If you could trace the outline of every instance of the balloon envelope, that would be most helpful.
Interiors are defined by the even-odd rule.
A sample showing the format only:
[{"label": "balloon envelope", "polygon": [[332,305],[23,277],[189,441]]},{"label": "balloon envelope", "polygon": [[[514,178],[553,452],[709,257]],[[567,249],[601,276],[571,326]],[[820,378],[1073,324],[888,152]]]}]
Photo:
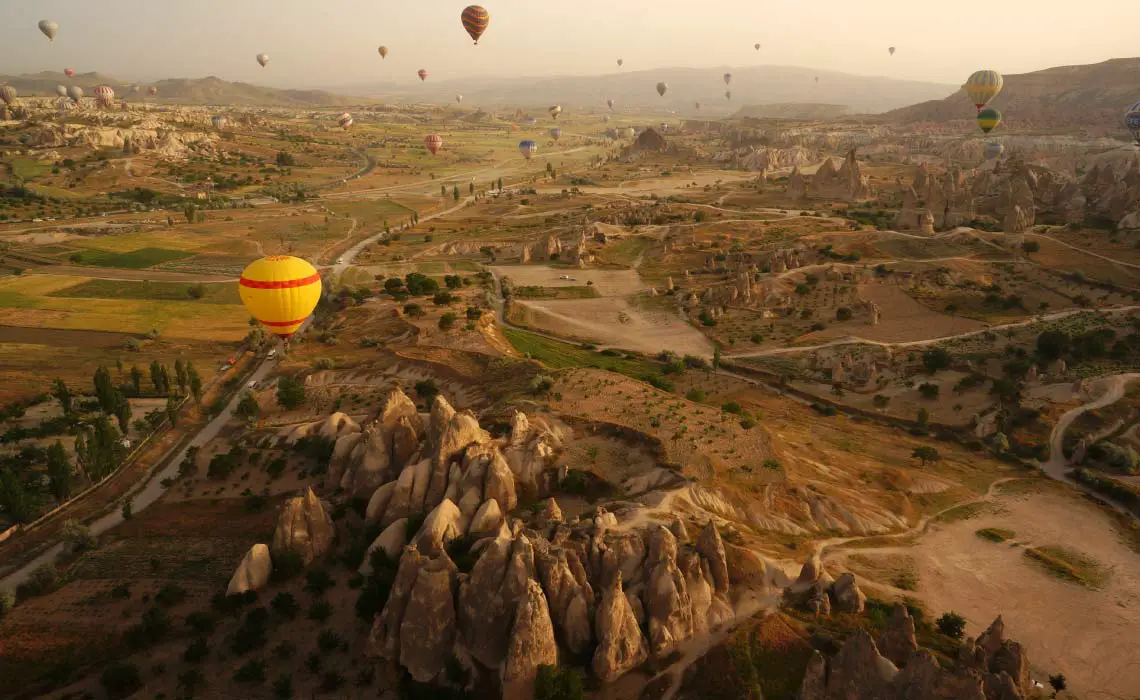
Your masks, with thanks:
[{"label": "balloon envelope", "polygon": [[225,127],[226,123],[226,117],[219,115],[211,117],[211,121],[213,128],[220,131]]},{"label": "balloon envelope", "polygon": [[75,72],[74,69],[70,68],[66,68],[64,72],[66,76],[70,77],[74,76]]},{"label": "balloon envelope", "polygon": [[730,73],[725,73],[723,76],[724,83],[727,85],[731,84],[732,80],[732,74]]},{"label": "balloon envelope", "polygon": [[659,95],[662,96],[665,94],[668,88],[667,84],[664,82],[660,82],[656,84],[656,89]]},{"label": "balloon envelope", "polygon": [[998,142],[990,142],[986,144],[984,152],[985,157],[987,160],[996,158],[1002,155],[1004,151],[1004,147],[1002,143]]},{"label": "balloon envelope", "polygon": [[270,60],[269,56],[266,54],[258,54],[256,57],[257,62],[263,67],[267,66]]},{"label": "balloon envelope", "polygon": [[51,41],[53,42],[58,33],[59,26],[56,22],[49,20],[40,20],[38,23],[38,29]]},{"label": "balloon envelope", "polygon": [[523,156],[528,160],[530,160],[537,149],[537,145],[535,141],[527,139],[529,140],[524,140],[519,143],[519,149]]},{"label": "balloon envelope", "polygon": [[618,58],[616,62],[617,62],[618,67],[622,67],[624,62],[622,58]]},{"label": "balloon envelope", "polygon": [[321,276],[307,261],[291,256],[270,256],[255,261],[245,268],[239,281],[239,296],[251,315],[280,337],[287,338],[297,331],[312,312],[319,300],[322,288]]},{"label": "balloon envelope", "polygon": [[443,143],[443,140],[441,136],[437,134],[431,134],[425,137],[425,145],[431,154],[435,155],[441,147]]},{"label": "balloon envelope", "polygon": [[66,86],[62,85],[57,85],[56,90],[57,95],[61,97],[67,97],[67,90]]},{"label": "balloon envelope", "polygon": [[429,74],[426,70],[422,69],[418,70],[416,74],[420,77],[421,81],[425,81]]},{"label": "balloon envelope", "polygon": [[615,103],[613,99],[607,99],[607,105],[611,110],[615,107],[614,106]]},{"label": "balloon envelope", "polygon": [[1002,116],[999,110],[991,107],[987,107],[978,111],[977,119],[977,123],[984,133],[989,133],[1001,123]]},{"label": "balloon envelope", "polygon": [[155,86],[150,86],[148,89],[148,94],[153,96],[157,94],[159,89]]},{"label": "balloon envelope", "polygon": [[551,129],[549,133],[552,139],[557,142],[560,138],[562,133],[561,129],[556,127]]},{"label": "balloon envelope", "polygon": [[761,47],[761,45],[760,43],[756,43],[755,45],[754,43],[754,49],[758,51]]},{"label": "balloon envelope", "polygon": [[1126,111],[1124,117],[1124,123],[1131,133],[1137,145],[1140,145],[1140,101],[1129,107]]},{"label": "balloon envelope", "polygon": [[72,85],[67,88],[67,95],[75,104],[79,104],[80,100],[84,96],[84,92],[82,88],[76,85]]},{"label": "balloon envelope", "polygon": [[386,58],[389,52],[388,48],[385,46],[381,46],[378,48],[378,52],[382,59]]},{"label": "balloon envelope", "polygon": [[480,38],[487,28],[489,23],[489,12],[484,8],[477,5],[471,5],[464,9],[461,16],[461,20],[464,28],[477,45]]},{"label": "balloon envelope", "polygon": [[888,48],[890,55],[894,55],[896,51],[896,47],[892,46]]},{"label": "balloon envelope", "polygon": [[980,110],[1000,93],[1004,83],[1002,75],[996,71],[990,70],[981,70],[972,74],[967,81],[966,90],[970,101]]},{"label": "balloon envelope", "polygon": [[463,100],[463,96],[461,95],[457,95],[456,94],[455,99],[457,103],[461,103]]},{"label": "balloon envelope", "polygon": [[100,85],[95,88],[94,93],[98,104],[103,107],[108,108],[112,106],[114,101],[115,95],[114,91],[110,86],[104,85]]},{"label": "balloon envelope", "polygon": [[731,100],[732,94],[731,90],[725,91],[725,95],[726,99]]},{"label": "balloon envelope", "polygon": [[548,111],[551,114],[552,118],[557,119],[558,115],[562,113],[563,109],[560,105],[555,105],[550,107]]},{"label": "balloon envelope", "polygon": [[11,105],[16,102],[17,94],[15,88],[7,85],[0,87],[0,99],[7,105]]},{"label": "balloon envelope", "polygon": [[338,125],[343,129],[347,129],[353,125],[354,121],[353,117],[348,113],[343,113],[338,120]]}]

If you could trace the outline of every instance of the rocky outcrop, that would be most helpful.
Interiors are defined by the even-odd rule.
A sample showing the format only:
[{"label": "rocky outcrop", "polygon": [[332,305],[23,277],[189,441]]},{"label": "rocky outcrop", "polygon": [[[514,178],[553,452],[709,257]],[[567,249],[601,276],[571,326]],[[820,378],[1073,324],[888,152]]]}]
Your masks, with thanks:
[{"label": "rocky outcrop", "polygon": [[466,524],[457,506],[450,499],[445,499],[427,515],[419,532],[414,536],[412,541],[421,552],[429,556],[436,556],[441,554],[448,543],[466,532]]},{"label": "rocky outcrop", "polygon": [[264,544],[254,544],[244,557],[229,582],[226,593],[227,596],[240,594],[261,589],[267,584],[272,573],[272,563],[269,548]]},{"label": "rocky outcrop", "polygon": [[652,653],[659,657],[667,656],[677,643],[689,639],[693,634],[693,608],[685,578],[677,568],[677,548],[676,539],[668,529],[659,525],[648,537],[649,549],[646,564],[647,576],[643,602],[648,621],[649,642]]},{"label": "rocky outcrop", "polygon": [[456,627],[456,618],[454,600],[456,585],[456,570],[454,564],[444,554],[419,568],[399,627],[399,662],[417,682],[429,682],[443,673],[452,653]]},{"label": "rocky outcrop", "polygon": [[406,547],[401,557],[395,579],[390,590],[388,599],[380,615],[374,620],[369,639],[369,652],[373,655],[393,660],[399,659],[400,639],[400,632],[408,602],[417,579],[419,571],[429,560],[421,555],[415,547]]},{"label": "rocky outcrop", "polygon": [[363,562],[357,571],[363,575],[367,576],[372,574],[373,570],[371,560],[372,553],[377,550],[382,550],[389,559],[396,560],[408,539],[407,534],[408,518],[401,518],[385,528],[369,547]]},{"label": "rocky outcrop", "polygon": [[720,534],[714,523],[710,521],[701,532],[696,543],[696,550],[708,561],[716,593],[723,594],[728,591],[729,583],[725,550]]},{"label": "rocky outcrop", "polygon": [[901,668],[907,664],[912,656],[918,649],[915,633],[915,627],[914,620],[904,605],[896,603],[894,607],[886,628],[877,640],[877,645],[882,655]]},{"label": "rocky outcrop", "polygon": [[513,538],[503,535],[488,543],[459,592],[458,619],[468,650],[473,658],[488,667],[496,667],[504,661],[507,650],[512,617],[535,571],[534,549],[526,535],[520,534]]},{"label": "rocky outcrop", "polygon": [[528,580],[526,590],[519,602],[516,610],[503,670],[503,678],[505,686],[512,686],[513,693],[504,691],[504,696],[533,697],[533,686],[539,665],[558,665],[558,650],[547,602],[541,586],[533,580]]},{"label": "rocky outcrop", "polygon": [[299,554],[306,565],[329,551],[335,536],[335,529],[331,518],[326,512],[322,503],[309,487],[303,496],[290,499],[286,502],[279,517],[272,541],[272,549],[279,552],[286,551],[293,551]]},{"label": "rocky outcrop", "polygon": [[592,669],[602,682],[612,681],[645,661],[648,657],[647,644],[627,599],[622,590],[620,574],[617,574],[605,588],[597,610],[595,626],[598,642],[592,661]]},{"label": "rocky outcrop", "polygon": [[592,643],[591,610],[594,599],[594,593],[584,568],[576,551],[556,546],[540,548],[536,553],[535,559],[543,589],[549,601],[550,613],[559,637],[569,650],[576,654],[584,653]]},{"label": "rocky outcrop", "polygon": [[856,583],[854,574],[849,572],[841,575],[832,585],[828,591],[831,602],[831,608],[834,612],[843,613],[860,613],[864,611],[866,598]]}]

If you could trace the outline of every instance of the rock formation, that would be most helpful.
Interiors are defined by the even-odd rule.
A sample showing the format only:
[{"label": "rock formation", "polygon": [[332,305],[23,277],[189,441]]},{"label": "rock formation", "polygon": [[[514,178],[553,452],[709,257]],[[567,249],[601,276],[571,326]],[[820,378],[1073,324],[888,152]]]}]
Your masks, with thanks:
[{"label": "rock formation", "polygon": [[519,697],[533,697],[533,684],[539,665],[558,665],[558,649],[545,595],[541,586],[533,580],[528,580],[526,590],[517,607],[503,670],[504,685],[522,686],[517,692]]},{"label": "rock formation", "polygon": [[648,649],[640,628],[621,586],[622,580],[619,572],[604,590],[596,615],[596,626],[598,645],[593,656],[592,667],[596,675],[604,682],[612,681],[648,659]]},{"label": "rock formation", "polygon": [[226,593],[227,596],[258,590],[267,584],[272,573],[272,563],[269,548],[264,544],[254,544],[246,554],[229,582]]},{"label": "rock formation", "polygon": [[292,551],[300,555],[306,566],[315,559],[322,556],[331,548],[335,535],[335,529],[331,518],[326,512],[322,503],[309,487],[303,496],[292,498],[286,502],[279,517],[272,541],[272,549],[277,552]]}]

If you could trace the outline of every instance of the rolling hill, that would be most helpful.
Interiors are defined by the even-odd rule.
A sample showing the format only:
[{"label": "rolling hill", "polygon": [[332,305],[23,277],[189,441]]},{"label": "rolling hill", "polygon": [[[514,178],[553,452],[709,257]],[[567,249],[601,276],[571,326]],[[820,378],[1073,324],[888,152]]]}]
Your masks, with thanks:
[{"label": "rolling hill", "polygon": [[97,73],[77,74],[70,78],[60,72],[45,72],[15,76],[0,76],[0,83],[12,84],[21,96],[54,96],[57,85],[80,85],[89,95],[96,85],[106,84],[114,88],[117,95],[128,99],[141,99],[146,96],[145,89],[151,85],[156,85],[160,93],[152,101],[183,104],[219,104],[241,106],[284,106],[307,107],[342,105],[360,101],[321,90],[293,90],[269,88],[246,83],[226,81],[213,76],[196,79],[168,79],[142,85],[143,90],[133,95],[129,90],[131,83]]},{"label": "rolling hill", "polygon": [[[1120,130],[1123,111],[1140,97],[1140,58],[1123,58],[1095,64],[1057,67],[1025,74],[1004,75],[1004,91],[990,104],[1003,112],[1003,129],[1061,129],[1084,128],[1100,132]],[[944,122],[973,119],[976,113],[963,88],[943,99],[924,102],[885,113],[882,117],[889,122],[903,124],[921,122]]]}]

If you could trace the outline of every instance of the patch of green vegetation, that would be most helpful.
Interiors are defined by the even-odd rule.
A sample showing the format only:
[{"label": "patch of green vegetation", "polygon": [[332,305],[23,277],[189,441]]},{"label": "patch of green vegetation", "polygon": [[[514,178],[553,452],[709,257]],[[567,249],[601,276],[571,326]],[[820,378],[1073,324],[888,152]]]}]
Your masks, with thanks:
[{"label": "patch of green vegetation", "polygon": [[1102,588],[1110,577],[1110,572],[1093,559],[1067,548],[1058,546],[1042,546],[1044,547],[1027,548],[1024,553],[1027,558],[1039,564],[1051,575],[1057,578],[1096,590]]},{"label": "patch of green vegetation", "polygon": [[27,181],[50,174],[52,169],[50,164],[28,158],[13,158],[8,164],[11,172],[14,177]]},{"label": "patch of green vegetation", "polygon": [[228,304],[241,304],[237,285],[230,283],[195,284],[146,281],[90,280],[86,282],[51,293],[47,296],[75,298],[132,299],[181,301],[198,300],[205,303]]},{"label": "patch of green vegetation", "polygon": [[515,349],[553,369],[560,369],[578,367],[592,367],[615,372],[639,379],[645,376],[657,374],[659,367],[656,363],[637,357],[624,357],[614,354],[605,354],[583,349],[579,346],[557,341],[524,331],[505,327],[502,332]]},{"label": "patch of green vegetation", "polygon": [[999,508],[993,504],[979,501],[960,505],[942,513],[937,519],[946,524],[972,519],[981,515],[997,512]]},{"label": "patch of green vegetation", "polygon": [[512,295],[519,299],[585,299],[596,298],[600,296],[595,287],[591,286],[562,286],[556,287],[523,286],[514,288]]},{"label": "patch of green vegetation", "polygon": [[1017,534],[1014,531],[1006,529],[996,528],[985,528],[977,530],[975,534],[980,538],[993,542],[1000,543],[1010,540]]},{"label": "patch of green vegetation", "polygon": [[121,253],[96,249],[89,249],[73,253],[68,257],[68,261],[75,264],[132,269],[142,269],[165,263],[192,257],[194,253],[161,248],[143,248],[125,253]]}]

